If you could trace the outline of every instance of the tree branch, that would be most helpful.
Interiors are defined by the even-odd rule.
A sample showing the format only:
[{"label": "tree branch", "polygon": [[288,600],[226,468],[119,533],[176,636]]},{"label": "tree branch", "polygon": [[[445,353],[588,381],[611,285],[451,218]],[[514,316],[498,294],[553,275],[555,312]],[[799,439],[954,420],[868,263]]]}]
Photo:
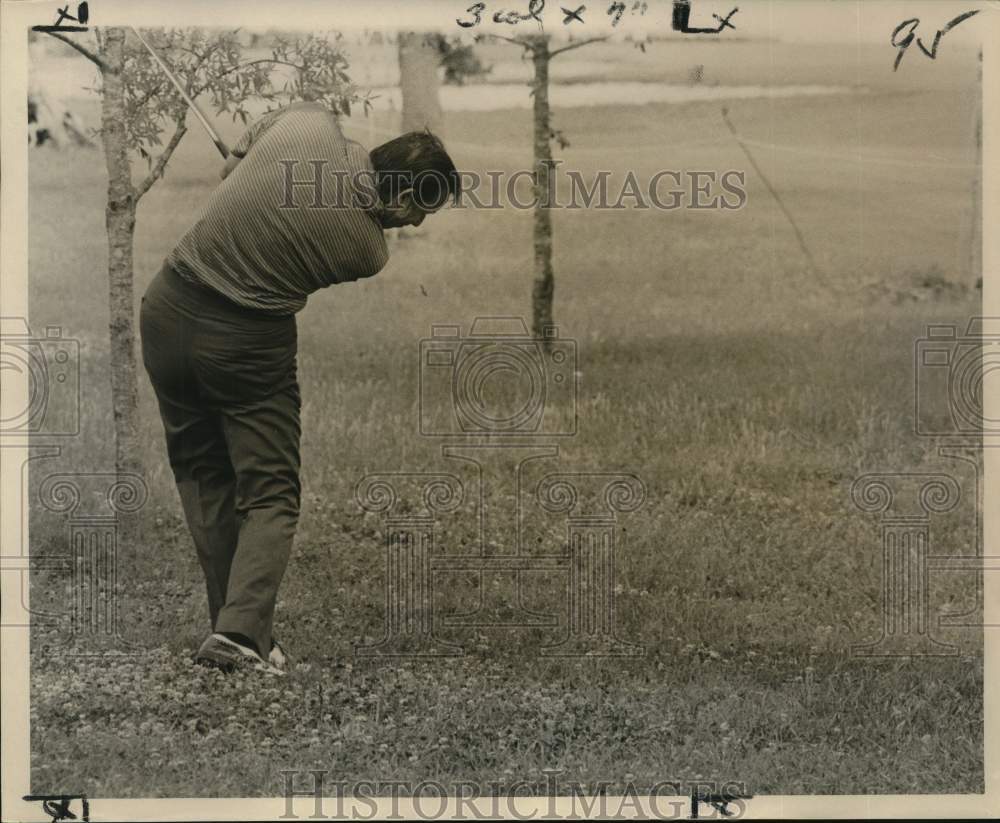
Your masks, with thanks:
[{"label": "tree branch", "polygon": [[185,122],[180,120],[175,131],[167,145],[157,159],[151,170],[135,191],[135,203],[143,196],[162,175],[165,167],[177,146],[187,130]]},{"label": "tree branch", "polygon": [[[270,58],[262,58],[237,64],[221,72],[215,79],[216,80],[235,71],[254,65],[268,63],[275,65],[285,65],[294,68],[300,72],[304,70],[304,66],[287,61]],[[206,84],[189,90],[189,94],[193,97],[197,97],[208,89],[209,85],[207,82]]]},{"label": "tree branch", "polygon": [[609,36],[598,36],[571,43],[568,45],[561,48],[550,51],[550,58],[574,49],[596,42],[600,42],[609,39]]},{"label": "tree branch", "polygon": [[187,93],[194,99],[201,95],[207,87],[209,83],[195,89],[194,82],[197,73],[211,54],[211,49],[199,57],[196,64],[186,70],[187,78]]},{"label": "tree branch", "polygon": [[175,44],[174,48],[189,53],[199,61],[199,66],[206,59],[206,55],[198,52],[194,49],[181,43],[179,44]]},{"label": "tree branch", "polygon": [[163,86],[163,82],[162,81],[147,91],[142,98],[136,101],[133,107],[135,109],[139,109],[145,106],[153,97],[158,96],[160,91]]},{"label": "tree branch", "polygon": [[45,33],[65,43],[86,57],[98,66],[103,72],[112,73],[118,73],[99,56],[84,46],[67,37],[59,32],[47,31]]},{"label": "tree branch", "polygon": [[285,65],[302,71],[306,66],[288,61],[274,58],[261,58],[237,64],[227,69],[219,75],[222,76],[236,70],[259,64],[268,63],[275,65]]},{"label": "tree branch", "polygon": [[528,51],[533,51],[534,47],[532,43],[523,38],[514,38],[491,33],[482,35],[482,37],[492,38],[508,42],[519,46]]}]

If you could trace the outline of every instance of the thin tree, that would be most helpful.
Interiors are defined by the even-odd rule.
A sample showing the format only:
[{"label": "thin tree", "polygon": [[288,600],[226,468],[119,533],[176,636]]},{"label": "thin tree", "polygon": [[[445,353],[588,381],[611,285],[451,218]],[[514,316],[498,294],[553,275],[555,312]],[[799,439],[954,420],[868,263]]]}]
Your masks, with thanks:
[{"label": "thin tree", "polygon": [[[145,49],[119,27],[95,30],[97,51],[62,34],[49,32],[99,66],[101,78],[101,136],[108,175],[106,210],[110,323],[110,378],[114,428],[115,468],[118,475],[141,472],[138,432],[138,399],[135,343],[133,246],[138,202],[165,174],[166,167],[187,131],[187,105]],[[244,61],[242,44],[236,31],[211,34],[199,29],[149,31],[146,36],[184,82],[191,98],[208,97],[218,114],[229,113],[247,123],[249,100],[264,100],[269,109],[294,100],[318,100],[334,110],[347,113],[358,96],[347,75],[347,60],[336,44],[340,35],[330,38],[311,35],[293,40],[276,37],[269,55]],[[132,175],[135,154],[146,161],[146,173],[137,184]],[[287,77],[280,89],[273,81],[274,68],[281,66]],[[163,136],[171,132],[164,146]]]},{"label": "thin tree", "polygon": [[553,129],[549,93],[549,69],[551,60],[561,54],[597,42],[608,40],[606,35],[575,41],[555,49],[551,48],[549,35],[542,33],[510,38],[499,35],[486,35],[520,46],[533,65],[533,79],[531,85],[533,101],[533,222],[534,276],[532,294],[532,332],[547,347],[551,339],[544,332],[553,325],[553,307],[555,280],[552,260],[553,240],[551,213],[551,199],[553,179],[552,139],[557,139],[564,147],[566,143],[562,135]]},{"label": "thin tree", "polygon": [[471,46],[462,43],[458,36],[449,37],[437,32],[423,32],[405,31],[398,34],[397,43],[402,103],[402,132],[429,129],[435,133],[441,129],[444,120],[440,96],[440,85],[463,85],[468,78],[485,76],[491,69],[480,62]]}]

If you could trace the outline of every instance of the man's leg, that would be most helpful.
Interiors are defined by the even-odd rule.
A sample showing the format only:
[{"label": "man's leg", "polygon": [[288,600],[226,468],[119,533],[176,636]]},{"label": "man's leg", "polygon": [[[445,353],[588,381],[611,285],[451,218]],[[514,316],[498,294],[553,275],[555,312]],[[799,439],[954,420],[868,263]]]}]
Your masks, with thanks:
[{"label": "man's leg", "polygon": [[[161,404],[166,420],[182,407],[175,433],[177,459],[175,469],[188,520],[202,556],[212,604],[214,632],[251,640],[263,657],[268,657],[277,591],[287,565],[299,511],[299,393],[296,377],[297,334],[294,316],[279,316],[246,310],[207,289],[191,285],[166,267],[148,292],[143,308],[143,340],[152,350],[147,366],[161,395],[179,370],[182,381],[171,387],[168,407]],[[181,319],[149,310],[157,297]],[[170,365],[177,352],[183,352],[183,369]],[[196,425],[186,432],[182,426],[200,410]],[[162,371],[156,367],[161,357],[168,362]],[[168,445],[173,435],[168,425]]]},{"label": "man's leg", "polygon": [[298,386],[293,377],[280,390],[263,399],[223,410],[223,427],[237,480],[236,511],[240,520],[237,547],[232,561],[225,601],[215,625],[217,632],[242,634],[253,640],[259,652],[266,658],[270,649],[273,618],[278,589],[288,563],[299,514],[300,494],[299,468],[300,398]]},{"label": "man's leg", "polygon": [[213,627],[225,599],[231,562],[236,548],[238,532],[235,510],[236,480],[218,414],[209,410],[191,371],[186,350],[190,339],[189,321],[179,316],[164,300],[157,299],[155,290],[148,300],[144,297],[141,314],[143,360],[157,397],[165,432],[168,455],[186,519],[206,580],[210,617]]},{"label": "man's leg", "polygon": [[[186,520],[197,550],[199,561],[205,575],[211,624],[214,629],[226,596],[231,566],[238,540],[238,525],[235,512],[236,480],[218,424],[210,420],[200,420],[195,425],[186,427],[168,440],[168,450]],[[170,445],[172,440],[177,443],[173,449]]]}]

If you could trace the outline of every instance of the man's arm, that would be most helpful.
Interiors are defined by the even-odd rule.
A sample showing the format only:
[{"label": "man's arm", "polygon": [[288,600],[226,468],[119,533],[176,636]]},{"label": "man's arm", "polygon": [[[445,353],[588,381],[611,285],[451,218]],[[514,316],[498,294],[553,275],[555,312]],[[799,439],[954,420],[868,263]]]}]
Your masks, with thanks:
[{"label": "man's arm", "polygon": [[241,138],[232,149],[221,170],[220,177],[224,180],[229,175],[239,162],[247,153],[253,144],[278,118],[288,108],[283,108],[264,114],[248,127]]}]

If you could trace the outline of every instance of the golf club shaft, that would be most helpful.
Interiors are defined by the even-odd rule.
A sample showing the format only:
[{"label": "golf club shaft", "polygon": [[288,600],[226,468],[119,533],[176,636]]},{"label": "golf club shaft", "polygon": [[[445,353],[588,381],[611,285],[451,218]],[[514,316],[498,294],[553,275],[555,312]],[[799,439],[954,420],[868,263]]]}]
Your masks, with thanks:
[{"label": "golf club shaft", "polygon": [[189,95],[167,65],[142,36],[135,27],[130,27],[136,36],[173,84],[176,89],[200,121],[224,159],[228,158],[230,153],[228,148],[221,139],[195,101]]}]

